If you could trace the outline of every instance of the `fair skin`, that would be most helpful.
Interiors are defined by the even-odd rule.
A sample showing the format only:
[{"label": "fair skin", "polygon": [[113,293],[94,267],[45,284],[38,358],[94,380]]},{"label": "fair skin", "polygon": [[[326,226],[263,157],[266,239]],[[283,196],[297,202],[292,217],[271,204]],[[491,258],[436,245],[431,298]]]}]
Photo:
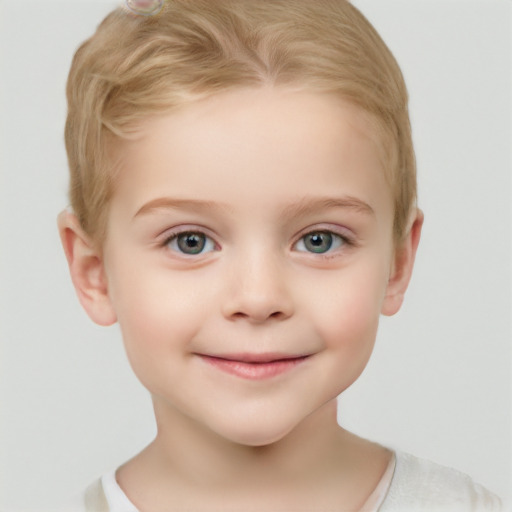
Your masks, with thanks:
[{"label": "fair skin", "polygon": [[264,88],[226,92],[165,115],[147,121],[141,128],[142,137],[121,146],[122,168],[109,209],[107,236],[101,248],[82,232],[73,214],[63,213],[59,220],[62,239],[79,299],[92,319],[103,326],[119,322],[130,363],[153,400],[158,432],[153,443],[117,471],[117,481],[140,511],[199,510],[217,511],[358,510],[379,481],[390,459],[390,451],[354,436],[337,425],[336,397],[357,379],[372,353],[380,314],[391,315],[399,310],[411,273],[422,224],[421,211],[411,215],[407,236],[398,248],[393,244],[393,200],[382,167],[382,153],[371,124],[358,108],[326,94]]}]

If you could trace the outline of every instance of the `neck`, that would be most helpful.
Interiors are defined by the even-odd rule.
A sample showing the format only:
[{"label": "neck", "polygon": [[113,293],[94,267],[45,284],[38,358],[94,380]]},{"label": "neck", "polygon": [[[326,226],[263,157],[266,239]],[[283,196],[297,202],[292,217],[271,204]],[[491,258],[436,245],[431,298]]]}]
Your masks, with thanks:
[{"label": "neck", "polygon": [[[207,510],[217,510],[213,502],[224,503],[227,495],[238,510],[249,510],[245,505],[249,496],[256,510],[266,510],[285,496],[293,497],[289,507],[299,510],[309,496],[338,497],[345,493],[347,499],[362,500],[360,495],[351,496],[352,489],[362,487],[362,497],[373,488],[385,467],[389,454],[347,432],[338,426],[336,400],[332,400],[307,418],[291,432],[276,442],[263,446],[248,446],[231,442],[185,416],[177,414],[155,402],[158,433],[154,441],[142,452],[118,470],[117,479],[130,498],[141,511],[160,510],[153,505],[142,505],[150,502],[144,497],[160,495],[163,502],[177,504],[176,511],[181,506],[190,506],[189,497],[194,496],[209,496]],[[375,459],[377,450],[381,465],[370,479],[359,480],[369,469],[361,467],[362,461]],[[303,509],[309,510],[317,504],[314,500]],[[201,509],[201,503],[196,503],[197,509]]]},{"label": "neck", "polygon": [[276,483],[286,475],[290,475],[296,487],[298,477],[308,478],[310,472],[317,474],[319,467],[325,468],[325,458],[332,458],[332,448],[339,445],[339,441],[343,438],[344,431],[338,426],[336,418],[336,402],[334,399],[305,420],[285,437],[271,444],[263,446],[249,446],[235,443],[222,437],[187,417],[175,415],[169,410],[159,410],[159,404],[154,404],[157,418],[158,434],[152,446],[153,455],[160,460],[160,467],[167,466],[173,473],[181,476],[184,480],[199,483],[203,486],[207,483],[217,486],[239,488],[244,483],[256,480],[260,482]]}]

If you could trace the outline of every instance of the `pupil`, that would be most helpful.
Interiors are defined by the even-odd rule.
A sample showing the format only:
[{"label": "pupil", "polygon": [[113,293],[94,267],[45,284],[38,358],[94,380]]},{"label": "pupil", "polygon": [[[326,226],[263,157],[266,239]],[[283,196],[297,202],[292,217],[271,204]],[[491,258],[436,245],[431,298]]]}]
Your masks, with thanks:
[{"label": "pupil", "polygon": [[306,247],[311,251],[316,253],[320,253],[328,251],[332,245],[332,236],[328,233],[316,233],[307,236],[305,242]]},{"label": "pupil", "polygon": [[205,236],[200,234],[194,233],[186,233],[179,236],[178,239],[178,245],[181,251],[187,254],[196,254],[200,253],[203,249],[205,245]]}]

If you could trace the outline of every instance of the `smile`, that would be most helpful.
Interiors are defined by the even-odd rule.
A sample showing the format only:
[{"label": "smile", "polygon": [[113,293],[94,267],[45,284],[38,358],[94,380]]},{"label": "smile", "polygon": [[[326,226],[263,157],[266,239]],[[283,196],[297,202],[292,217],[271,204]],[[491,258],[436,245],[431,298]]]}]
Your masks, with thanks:
[{"label": "smile", "polygon": [[293,355],[273,354],[250,354],[228,355],[217,356],[198,354],[203,361],[224,372],[242,378],[252,380],[259,380],[268,379],[285,373],[293,369],[310,357],[310,355],[301,355],[297,356]]}]

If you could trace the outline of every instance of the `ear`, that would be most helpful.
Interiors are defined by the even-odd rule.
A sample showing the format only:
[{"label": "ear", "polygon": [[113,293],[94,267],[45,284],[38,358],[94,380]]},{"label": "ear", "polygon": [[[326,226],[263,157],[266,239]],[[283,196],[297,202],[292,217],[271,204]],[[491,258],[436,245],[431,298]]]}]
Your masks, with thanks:
[{"label": "ear", "polygon": [[405,293],[411,277],[417,249],[419,243],[424,217],[422,210],[416,209],[406,236],[398,248],[396,248],[385,297],[383,303],[381,312],[385,315],[390,316],[398,312],[403,302]]},{"label": "ear", "polygon": [[58,226],[61,240],[67,260],[72,281],[81,304],[89,316],[95,323],[105,326],[111,325],[117,321],[109,296],[106,276],[101,253],[94,245],[82,229],[76,216],[65,209],[58,217]]}]

